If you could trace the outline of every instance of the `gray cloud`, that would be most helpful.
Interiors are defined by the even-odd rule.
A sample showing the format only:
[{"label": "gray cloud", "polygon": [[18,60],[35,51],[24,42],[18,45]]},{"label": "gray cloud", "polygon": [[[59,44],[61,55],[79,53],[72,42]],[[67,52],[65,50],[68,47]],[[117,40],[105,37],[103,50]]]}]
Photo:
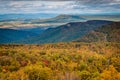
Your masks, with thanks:
[{"label": "gray cloud", "polygon": [[1,0],[0,5],[0,13],[34,13],[32,12],[36,13],[40,13],[38,12],[45,13],[43,12],[52,13],[78,13],[82,14],[87,13],[120,13],[120,0],[73,0],[75,1],[69,0],[3,0],[5,1]]},{"label": "gray cloud", "polygon": [[79,0],[78,2],[77,0],[75,4],[80,5],[85,5],[86,7],[87,8],[93,10],[100,10],[101,12],[103,11],[106,12],[104,11],[111,12],[117,12],[115,11],[120,12],[119,8],[120,10],[120,0],[86,0],[82,1],[84,0]]}]

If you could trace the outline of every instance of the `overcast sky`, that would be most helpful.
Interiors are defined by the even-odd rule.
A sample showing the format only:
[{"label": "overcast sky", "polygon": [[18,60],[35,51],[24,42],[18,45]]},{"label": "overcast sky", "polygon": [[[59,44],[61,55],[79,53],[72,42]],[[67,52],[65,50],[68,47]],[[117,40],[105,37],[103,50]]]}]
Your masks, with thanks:
[{"label": "overcast sky", "polygon": [[29,0],[19,0],[21,1],[15,0],[0,0],[0,12],[1,14],[8,13],[49,13],[66,14],[71,14],[69,13],[76,14],[87,14],[91,13],[89,14],[104,13],[112,13],[110,14],[116,13],[120,13],[120,0],[78,0],[74,1],[70,0],[72,1],[66,0],[67,1],[62,0],[64,1],[58,0],[49,0],[47,1],[43,0],[45,1],[35,0],[37,1]]}]

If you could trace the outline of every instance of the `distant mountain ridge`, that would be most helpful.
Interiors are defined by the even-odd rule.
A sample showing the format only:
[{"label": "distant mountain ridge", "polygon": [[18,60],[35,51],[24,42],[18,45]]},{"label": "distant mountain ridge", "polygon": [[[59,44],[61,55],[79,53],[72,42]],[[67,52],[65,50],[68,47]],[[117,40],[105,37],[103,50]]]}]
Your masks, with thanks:
[{"label": "distant mountain ridge", "polygon": [[[48,28],[48,29],[41,32],[41,28],[39,31],[36,27],[36,29],[21,30],[5,29],[0,29],[0,44],[3,43],[9,43],[26,44],[41,44],[48,43],[65,42],[73,41],[78,42],[95,42],[99,41],[120,42],[120,22],[116,22],[101,20],[89,20],[91,21],[81,22],[71,22],[61,26],[59,26],[55,28]],[[37,33],[37,34],[35,33],[36,31]]]},{"label": "distant mountain ridge", "polygon": [[85,20],[85,19],[77,15],[70,15],[62,14],[55,17],[56,18],[61,18],[65,19],[68,18],[66,19],[71,18],[80,19]]},{"label": "distant mountain ridge", "polygon": [[57,15],[55,14],[51,14],[41,13],[37,13],[35,14],[0,14],[0,21],[5,20],[10,20],[23,19],[39,19],[48,18],[55,17]]},{"label": "distant mountain ridge", "polygon": [[85,35],[91,31],[96,29],[104,25],[112,23],[112,21],[98,20],[90,20],[92,21],[82,22],[74,22],[70,23],[54,28],[50,28],[45,31],[38,36],[33,37],[26,39],[23,40],[16,43],[21,43],[32,44],[36,44],[49,43],[62,42],[66,42],[74,40]]},{"label": "distant mountain ridge", "polygon": [[86,19],[81,17],[78,15],[71,15],[61,14],[63,15],[59,15],[55,17],[47,19],[37,20],[33,20],[30,22],[35,23],[63,23],[74,22],[85,21]]}]

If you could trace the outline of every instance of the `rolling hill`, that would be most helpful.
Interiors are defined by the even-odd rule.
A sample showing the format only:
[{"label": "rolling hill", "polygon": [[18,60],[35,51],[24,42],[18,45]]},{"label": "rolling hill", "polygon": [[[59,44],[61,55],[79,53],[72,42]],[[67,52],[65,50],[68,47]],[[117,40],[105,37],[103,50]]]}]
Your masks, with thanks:
[{"label": "rolling hill", "polygon": [[103,26],[97,29],[90,32],[86,35],[81,38],[80,38],[74,41],[81,42],[95,42],[102,41],[115,42],[120,42],[120,22],[113,22],[113,23],[106,25]]},{"label": "rolling hill", "polygon": [[11,43],[18,40],[24,39],[30,37],[38,35],[37,34],[30,32],[17,30],[9,29],[4,29],[0,28],[0,43]]},{"label": "rolling hill", "polygon": [[82,22],[74,22],[70,23],[54,28],[50,28],[45,31],[38,36],[33,37],[26,39],[23,40],[16,43],[20,43],[33,44],[49,43],[62,42],[66,42],[74,40],[80,37],[84,36],[91,31],[96,29],[103,25],[108,24],[112,23],[110,22],[112,21],[97,20],[90,20],[92,21]]}]

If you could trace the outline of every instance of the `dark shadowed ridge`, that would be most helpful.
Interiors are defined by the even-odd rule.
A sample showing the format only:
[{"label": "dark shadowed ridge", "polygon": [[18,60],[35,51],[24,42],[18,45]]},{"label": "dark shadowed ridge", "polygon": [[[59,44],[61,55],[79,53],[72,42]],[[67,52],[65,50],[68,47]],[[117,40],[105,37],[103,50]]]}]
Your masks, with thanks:
[{"label": "dark shadowed ridge", "polygon": [[96,29],[100,27],[101,26],[105,25],[106,24],[110,24],[111,22],[112,21],[98,20],[90,20],[92,21],[82,22],[74,22],[70,23],[54,28],[50,28],[48,29],[38,36],[33,37],[26,39],[22,40],[16,43],[29,44],[36,44],[49,43],[62,42],[66,42],[74,40],[83,36],[84,36],[91,31]]},{"label": "dark shadowed ridge", "polygon": [[96,42],[101,41],[114,42],[120,42],[120,22],[113,22],[113,23],[105,25],[97,29],[90,32],[86,35],[82,37],[75,40],[73,41],[78,42]]},{"label": "dark shadowed ridge", "polygon": [[17,40],[26,39],[24,38],[32,37],[36,35],[37,35],[37,34],[25,31],[16,30],[10,29],[4,29],[0,28],[0,43],[11,43]]}]

